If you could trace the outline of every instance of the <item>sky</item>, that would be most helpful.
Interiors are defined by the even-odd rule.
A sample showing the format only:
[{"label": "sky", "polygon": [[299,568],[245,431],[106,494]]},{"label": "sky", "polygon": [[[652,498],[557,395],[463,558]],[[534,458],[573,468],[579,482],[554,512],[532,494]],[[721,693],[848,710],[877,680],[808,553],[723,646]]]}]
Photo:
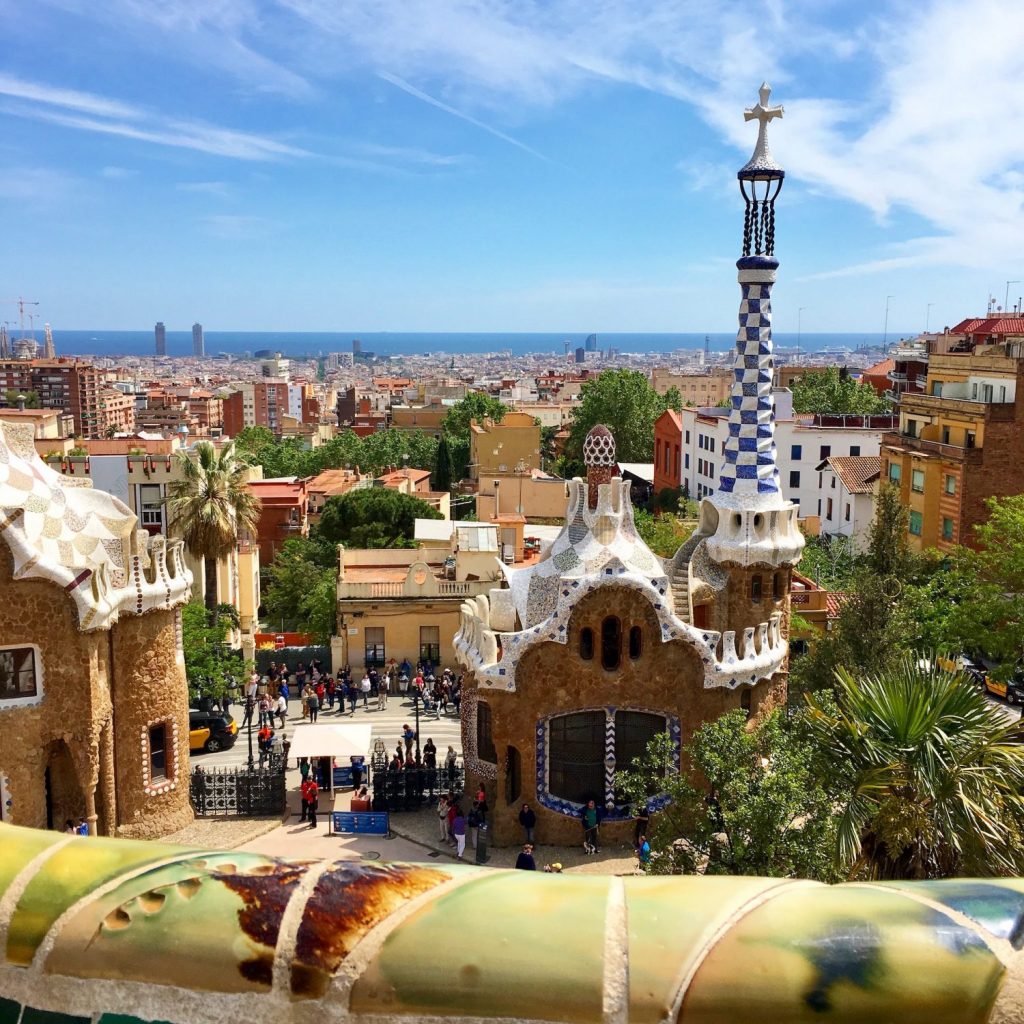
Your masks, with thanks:
[{"label": "sky", "polygon": [[776,253],[782,263],[773,297],[777,331],[882,332],[905,333],[950,325],[1024,293],[1024,276],[1024,5],[1012,0],[860,0],[121,0],[0,0],[5,43],[0,61],[0,208],[6,243],[0,251],[0,319],[18,319],[14,295],[40,301],[38,315],[58,328],[143,329],[160,319],[177,331],[199,319],[208,330],[513,331],[726,331],[735,325],[742,205],[734,174],[752,152],[757,127],[742,118],[766,79],[786,114],[769,128],[772,152],[788,174],[777,208]]}]

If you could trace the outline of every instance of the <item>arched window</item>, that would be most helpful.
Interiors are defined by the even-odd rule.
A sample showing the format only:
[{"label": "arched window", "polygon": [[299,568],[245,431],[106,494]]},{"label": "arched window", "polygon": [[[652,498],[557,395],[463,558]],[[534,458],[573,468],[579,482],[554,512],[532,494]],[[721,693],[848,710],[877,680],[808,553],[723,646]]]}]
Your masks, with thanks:
[{"label": "arched window", "polygon": [[594,652],[594,638],[592,628],[586,627],[580,630],[579,645],[579,655],[582,660],[592,660]]},{"label": "arched window", "polygon": [[772,578],[772,595],[774,600],[779,600],[782,595],[782,584],[779,572],[774,572]]},{"label": "arched window", "polygon": [[640,626],[635,625],[631,627],[629,634],[629,656],[631,660],[636,660],[640,657],[642,650],[642,631]]},{"label": "arched window", "polygon": [[749,719],[751,712],[751,704],[752,696],[750,688],[745,688],[741,691],[740,702],[741,710],[745,711],[748,719]]},{"label": "arched window", "polygon": [[751,577],[750,596],[752,601],[757,602],[761,600],[762,596],[762,577],[758,574]]},{"label": "arched window", "polygon": [[493,740],[491,710],[488,704],[483,701],[478,701],[476,715],[477,753],[480,760],[496,764],[497,760],[496,748]]},{"label": "arched window", "polygon": [[621,622],[616,616],[609,616],[603,620],[601,630],[601,660],[603,668],[607,670],[613,670],[619,667],[621,651]]}]

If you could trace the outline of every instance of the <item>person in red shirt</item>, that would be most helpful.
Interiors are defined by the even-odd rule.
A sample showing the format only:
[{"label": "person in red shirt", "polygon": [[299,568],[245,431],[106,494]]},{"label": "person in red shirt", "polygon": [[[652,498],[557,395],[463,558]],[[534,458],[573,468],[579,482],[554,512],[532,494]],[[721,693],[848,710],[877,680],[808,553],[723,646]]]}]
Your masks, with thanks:
[{"label": "person in red shirt", "polygon": [[304,807],[309,819],[311,828],[316,828],[317,822],[316,817],[319,788],[313,777],[309,777],[302,785],[301,792]]}]

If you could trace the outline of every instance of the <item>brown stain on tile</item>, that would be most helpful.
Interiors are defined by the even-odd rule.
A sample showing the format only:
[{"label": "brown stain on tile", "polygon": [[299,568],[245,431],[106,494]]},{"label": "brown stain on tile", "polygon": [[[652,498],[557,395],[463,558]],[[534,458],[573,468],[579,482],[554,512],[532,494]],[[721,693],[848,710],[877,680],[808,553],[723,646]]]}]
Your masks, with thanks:
[{"label": "brown stain on tile", "polygon": [[351,865],[339,864],[323,874],[318,881],[306,905],[297,936],[291,979],[292,994],[299,998],[316,998],[326,992],[333,974],[363,936],[405,902],[449,880],[451,876],[434,869],[402,865]]},{"label": "brown stain on tile", "polygon": [[239,963],[239,970],[243,977],[257,984],[270,986],[272,982],[273,963],[282,917],[295,887],[306,872],[306,867],[282,863],[259,865],[253,870],[244,872],[219,870],[212,872],[211,877],[219,881],[241,898],[243,906],[238,912],[239,926],[244,933],[259,949],[248,959]]}]

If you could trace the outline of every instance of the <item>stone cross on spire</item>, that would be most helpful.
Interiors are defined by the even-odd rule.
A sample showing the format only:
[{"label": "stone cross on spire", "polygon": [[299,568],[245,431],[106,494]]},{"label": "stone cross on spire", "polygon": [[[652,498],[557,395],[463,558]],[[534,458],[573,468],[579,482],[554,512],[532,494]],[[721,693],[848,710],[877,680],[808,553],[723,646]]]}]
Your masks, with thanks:
[{"label": "stone cross on spire", "polygon": [[772,171],[780,169],[771,156],[767,140],[767,125],[773,119],[783,117],[784,109],[782,105],[768,106],[772,87],[764,82],[759,90],[759,103],[753,107],[744,109],[744,121],[759,120],[759,131],[753,155],[741,171]]}]

